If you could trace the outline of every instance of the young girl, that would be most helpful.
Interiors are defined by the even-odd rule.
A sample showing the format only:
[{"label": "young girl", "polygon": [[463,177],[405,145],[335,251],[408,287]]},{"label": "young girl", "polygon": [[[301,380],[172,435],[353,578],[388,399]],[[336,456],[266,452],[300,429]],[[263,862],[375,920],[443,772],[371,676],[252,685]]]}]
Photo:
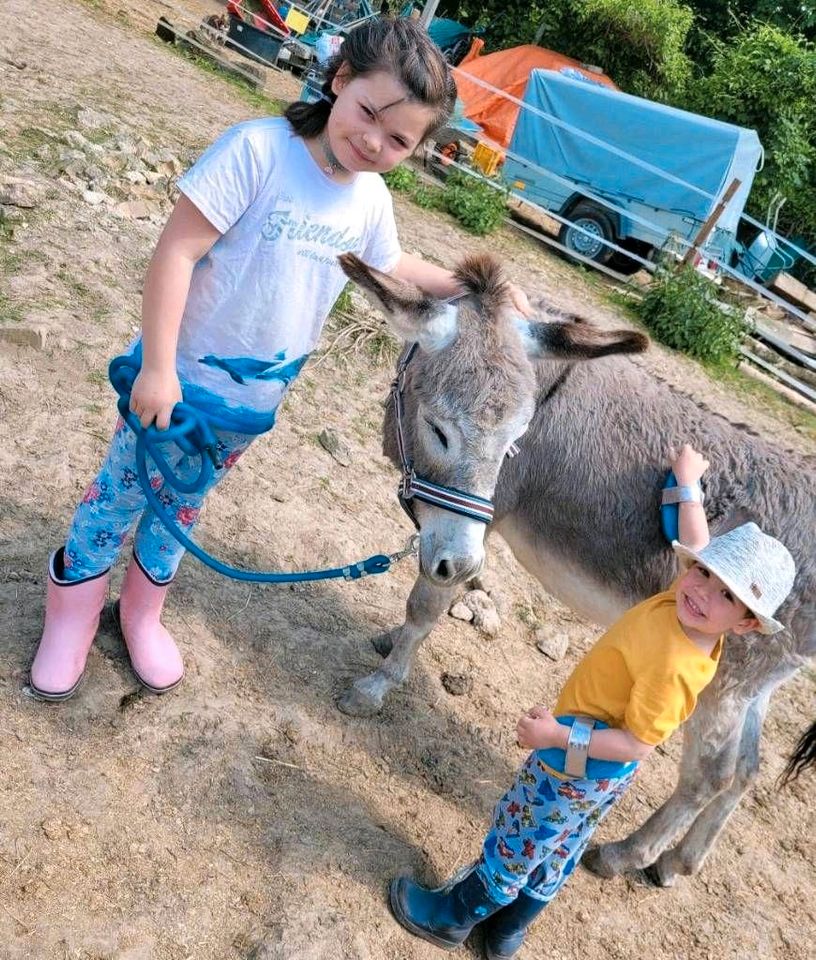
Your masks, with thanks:
[{"label": "young girl", "polygon": [[[227,131],[179,181],[180,196],[154,252],[144,287],[141,337],[133,347],[141,355],[141,369],[131,392],[130,408],[143,425],[167,429],[174,406],[182,399],[216,415],[227,428],[216,432],[220,464],[211,486],[225,474],[252,441],[251,425],[274,422],[274,411],[316,344],[323,324],[346,281],[336,257],[351,250],[371,265],[445,299],[460,292],[451,273],[400,251],[390,196],[380,174],[398,166],[451,114],[456,90],[444,59],[419,25],[409,20],[376,20],[352,30],[328,70],[321,99],[315,104],[292,103],[283,117],[246,122]],[[128,533],[137,521],[133,557],[125,575],[118,606],[119,621],[135,674],[149,690],[161,694],[181,682],[184,670],[179,649],[160,621],[163,602],[184,551],[146,506],[135,472],[133,432],[120,420],[104,465],[74,515],[65,544],[51,555],[44,632],[31,668],[30,687],[35,696],[55,702],[70,697],[79,686],[107,593],[109,575]],[[164,487],[155,469],[150,479],[163,504],[187,532],[196,523],[205,493],[183,496]],[[176,449],[170,460],[182,480],[197,475],[196,463]],[[517,309],[530,312],[522,291],[515,291]]]},{"label": "young girl", "polygon": [[679,541],[672,544],[679,558],[692,566],[669,589],[637,605],[610,628],[576,667],[560,695],[553,714],[543,706],[532,707],[516,724],[519,745],[533,750],[497,806],[478,862],[443,888],[429,891],[405,876],[391,883],[390,904],[396,919],[411,932],[444,948],[463,943],[475,924],[483,922],[487,960],[509,960],[520,949],[528,926],[555,896],[581,858],[596,827],[630,785],[640,763],[692,713],[700,692],[714,677],[726,632],[741,634],[755,630],[771,635],[784,627],[773,616],[792,588],[795,574],[794,560],[784,545],[749,522],[710,541],[699,481],[708,463],[688,445],[672,465],[678,486],[666,491],[668,502],[679,502]]}]

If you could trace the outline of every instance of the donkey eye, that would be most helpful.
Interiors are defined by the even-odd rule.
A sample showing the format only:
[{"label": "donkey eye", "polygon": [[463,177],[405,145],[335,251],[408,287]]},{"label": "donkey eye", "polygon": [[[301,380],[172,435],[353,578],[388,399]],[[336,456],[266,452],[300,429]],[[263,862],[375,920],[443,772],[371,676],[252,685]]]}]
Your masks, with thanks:
[{"label": "donkey eye", "polygon": [[433,432],[445,450],[448,448],[448,441],[444,432],[435,424],[429,420],[426,420],[426,422]]}]

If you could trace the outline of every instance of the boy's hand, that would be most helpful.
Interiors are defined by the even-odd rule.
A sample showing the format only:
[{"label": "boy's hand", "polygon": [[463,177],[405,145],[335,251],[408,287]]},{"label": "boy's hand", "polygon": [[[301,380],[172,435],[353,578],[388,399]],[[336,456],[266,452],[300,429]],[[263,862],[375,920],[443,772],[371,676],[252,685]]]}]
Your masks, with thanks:
[{"label": "boy's hand", "polygon": [[517,740],[520,746],[529,749],[545,749],[557,746],[561,747],[566,740],[565,728],[559,723],[548,709],[540,705],[536,705],[526,714],[521,717],[517,724]]},{"label": "boy's hand", "polygon": [[701,454],[688,444],[685,443],[679,455],[675,456],[673,452],[670,453],[671,465],[678,486],[692,486],[697,484],[709,466],[709,462]]},{"label": "boy's hand", "polygon": [[154,421],[159,430],[167,429],[173,409],[177,403],[182,401],[182,393],[180,383],[175,372],[165,374],[156,372],[143,367],[134,381],[129,404],[130,410],[138,417],[143,428],[150,426]]}]

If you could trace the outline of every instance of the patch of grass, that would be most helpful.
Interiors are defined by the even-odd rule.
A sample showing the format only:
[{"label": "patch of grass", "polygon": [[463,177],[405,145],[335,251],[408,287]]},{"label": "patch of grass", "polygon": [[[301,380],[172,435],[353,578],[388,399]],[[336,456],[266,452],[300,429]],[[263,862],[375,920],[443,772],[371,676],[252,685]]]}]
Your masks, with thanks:
[{"label": "patch of grass", "polygon": [[11,301],[0,289],[0,324],[5,323],[16,323],[22,321],[22,310],[20,305]]},{"label": "patch of grass", "polygon": [[14,227],[7,217],[0,212],[0,244],[6,243],[10,242],[13,237]]},{"label": "patch of grass", "polygon": [[105,386],[108,382],[107,369],[93,369],[86,374],[86,381],[91,384],[97,386]]},{"label": "patch of grass", "polygon": [[359,440],[364,443],[379,435],[380,427],[379,422],[373,419],[368,413],[356,415],[352,420],[351,425],[351,429]]},{"label": "patch of grass", "polygon": [[368,314],[361,317],[351,313],[338,313],[332,315],[330,323],[330,339],[322,357],[332,354],[342,357],[362,354],[379,366],[386,365],[393,365],[399,352],[400,345],[390,332],[382,318]]},{"label": "patch of grass", "polygon": [[70,293],[74,306],[79,305],[92,314],[94,319],[98,319],[99,315],[105,312],[107,305],[103,297],[95,290],[65,270],[59,270],[55,275]]},{"label": "patch of grass", "polygon": [[[230,72],[219,64],[202,55],[180,46],[170,44],[170,49],[178,55],[192,62],[203,71],[224,80],[239,94],[244,101],[267,115],[274,116],[282,114],[288,102],[267,95],[254,89],[250,81]],[[168,45],[154,37],[156,43],[161,44],[163,48],[167,50]]]},{"label": "patch of grass", "polygon": [[533,628],[539,626],[534,610],[528,604],[521,602],[516,602],[513,608],[518,620],[527,626]]},{"label": "patch of grass", "polygon": [[347,314],[352,311],[351,284],[349,281],[344,287],[341,293],[337,299],[331,311],[330,316],[334,316],[340,314]]},{"label": "patch of grass", "polygon": [[640,294],[634,292],[630,294],[622,290],[616,288],[604,291],[604,298],[609,303],[615,306],[627,319],[641,327],[645,326],[638,311],[639,302],[642,298]]},{"label": "patch of grass", "polygon": [[713,366],[705,365],[711,377],[727,384],[735,392],[740,394],[746,402],[766,411],[792,426],[799,433],[808,439],[816,441],[816,416],[809,410],[795,404],[766,384],[751,377],[736,367]]},{"label": "patch of grass", "polygon": [[[709,376],[713,379],[728,385],[729,389],[738,394],[750,405],[770,412],[779,419],[791,425],[801,434],[810,439],[816,440],[816,415],[806,408],[798,406],[766,384],[747,375],[739,368],[736,359],[729,363],[698,361]],[[605,291],[605,299],[619,309],[629,320],[648,330],[640,315],[638,308],[641,297],[634,291],[628,295],[622,290],[613,289]]]}]

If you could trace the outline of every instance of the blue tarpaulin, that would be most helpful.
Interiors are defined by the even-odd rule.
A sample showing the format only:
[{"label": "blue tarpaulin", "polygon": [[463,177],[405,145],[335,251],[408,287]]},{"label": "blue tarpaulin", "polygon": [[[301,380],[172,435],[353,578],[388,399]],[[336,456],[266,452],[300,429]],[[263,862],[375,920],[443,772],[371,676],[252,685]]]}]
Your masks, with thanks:
[{"label": "blue tarpaulin", "polygon": [[[580,82],[551,71],[537,70],[532,72],[523,97],[525,103],[591,136],[591,141],[524,108],[521,112],[508,149],[534,164],[616,201],[641,203],[701,222],[706,219],[720,196],[735,177],[743,183],[718,224],[721,229],[734,232],[763,152],[756,132],[603,87]],[[509,182],[521,176],[528,182],[537,175],[508,155],[503,174]],[[526,188],[525,195],[535,200],[536,185]],[[648,166],[640,166],[621,154],[633,155]],[[543,194],[553,191],[541,174]],[[652,167],[670,175],[664,179]]]}]

